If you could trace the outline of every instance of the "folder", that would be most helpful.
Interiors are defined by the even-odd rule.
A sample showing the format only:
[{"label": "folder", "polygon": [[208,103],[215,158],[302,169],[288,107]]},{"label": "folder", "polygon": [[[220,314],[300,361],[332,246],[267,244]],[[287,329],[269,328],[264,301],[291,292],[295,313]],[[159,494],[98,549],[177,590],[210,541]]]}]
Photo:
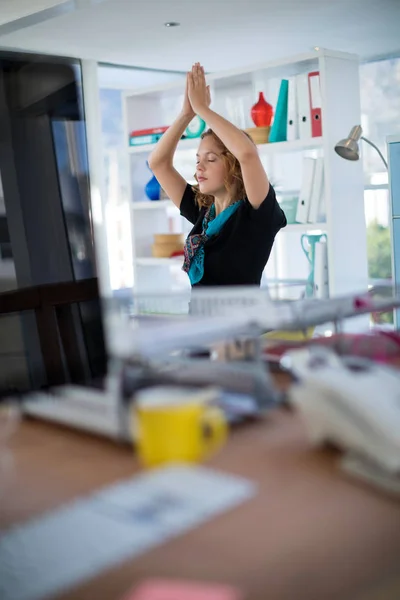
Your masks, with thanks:
[{"label": "folder", "polygon": [[158,134],[154,134],[139,136],[134,136],[130,137],[129,142],[129,144],[131,147],[157,143],[162,136],[164,134],[160,133]]},{"label": "folder", "polygon": [[311,125],[310,102],[309,86],[308,77],[308,73],[303,73],[296,76],[297,111],[298,127],[300,139],[306,139],[311,138]]},{"label": "folder", "polygon": [[310,202],[308,218],[308,222],[313,223],[317,223],[321,217],[322,209],[322,202],[324,182],[324,161],[323,157],[318,157],[315,161],[314,175],[312,188]]},{"label": "folder", "polygon": [[312,137],[318,137],[322,136],[322,120],[321,107],[322,105],[320,87],[320,75],[318,71],[308,73],[309,100],[310,100],[311,128],[311,133]]},{"label": "folder", "polygon": [[303,157],[303,163],[302,180],[296,214],[296,222],[301,223],[307,223],[308,219],[311,196],[313,184],[315,166],[316,160],[308,157]]},{"label": "folder", "polygon": [[294,77],[290,77],[288,81],[288,107],[287,130],[287,141],[293,141],[299,138],[298,126],[297,103],[296,85],[296,81]]},{"label": "folder", "polygon": [[269,143],[284,141],[287,139],[287,125],[288,103],[288,80],[284,79],[281,81],[275,113],[274,120],[270,131],[269,138]]}]

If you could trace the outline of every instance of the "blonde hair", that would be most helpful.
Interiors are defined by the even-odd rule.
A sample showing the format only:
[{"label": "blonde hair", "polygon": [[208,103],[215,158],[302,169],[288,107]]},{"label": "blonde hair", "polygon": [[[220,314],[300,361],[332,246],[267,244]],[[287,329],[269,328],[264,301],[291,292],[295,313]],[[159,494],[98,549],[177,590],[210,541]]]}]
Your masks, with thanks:
[{"label": "blonde hair", "polygon": [[[221,149],[220,155],[225,165],[225,170],[224,185],[231,198],[231,202],[239,200],[245,197],[246,194],[240,164],[238,160],[228,149],[219,137],[215,134],[213,130],[209,129],[201,135],[201,139],[207,136],[211,136]],[[198,185],[192,186],[195,193],[195,200],[200,207],[209,207],[214,201],[214,196],[201,193]],[[251,138],[246,132],[242,132],[248,137]],[[197,182],[197,177],[195,173],[195,178]]]}]

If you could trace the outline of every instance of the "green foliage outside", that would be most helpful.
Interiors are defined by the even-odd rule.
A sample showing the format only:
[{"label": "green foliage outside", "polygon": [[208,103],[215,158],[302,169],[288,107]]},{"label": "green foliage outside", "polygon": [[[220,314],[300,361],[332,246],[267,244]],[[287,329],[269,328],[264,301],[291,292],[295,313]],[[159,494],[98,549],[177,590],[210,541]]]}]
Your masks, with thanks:
[{"label": "green foliage outside", "polygon": [[368,226],[367,231],[368,266],[369,272],[369,277],[373,279],[391,279],[391,252],[390,233],[389,228],[381,225],[374,221]]},{"label": "green foliage outside", "polygon": [[[384,227],[375,221],[370,223],[367,229],[367,241],[368,263],[369,277],[373,279],[390,279],[392,275],[391,256],[391,248],[390,231],[388,227]],[[379,315],[379,322],[386,323],[393,323],[393,312],[383,313]],[[388,287],[388,294],[392,292]]]}]

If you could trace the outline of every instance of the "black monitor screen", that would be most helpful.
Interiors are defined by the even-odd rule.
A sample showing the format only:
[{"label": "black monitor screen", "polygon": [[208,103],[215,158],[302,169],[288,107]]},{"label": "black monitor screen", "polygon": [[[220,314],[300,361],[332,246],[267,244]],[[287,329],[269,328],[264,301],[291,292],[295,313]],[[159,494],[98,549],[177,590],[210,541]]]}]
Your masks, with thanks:
[{"label": "black monitor screen", "polygon": [[0,359],[0,395],[30,391],[66,383],[97,383],[105,376],[106,357],[102,317],[97,280],[90,202],[90,188],[84,112],[82,98],[80,61],[16,53],[0,53]]}]

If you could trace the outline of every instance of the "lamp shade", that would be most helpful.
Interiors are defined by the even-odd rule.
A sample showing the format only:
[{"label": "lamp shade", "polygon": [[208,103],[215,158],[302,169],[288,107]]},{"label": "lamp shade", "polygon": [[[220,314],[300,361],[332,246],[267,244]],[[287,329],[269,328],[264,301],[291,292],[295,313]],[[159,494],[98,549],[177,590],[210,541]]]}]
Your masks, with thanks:
[{"label": "lamp shade", "polygon": [[345,159],[355,161],[359,160],[360,155],[358,142],[362,134],[362,130],[361,126],[357,125],[352,128],[348,137],[339,141],[335,146],[335,150],[338,155]]}]

